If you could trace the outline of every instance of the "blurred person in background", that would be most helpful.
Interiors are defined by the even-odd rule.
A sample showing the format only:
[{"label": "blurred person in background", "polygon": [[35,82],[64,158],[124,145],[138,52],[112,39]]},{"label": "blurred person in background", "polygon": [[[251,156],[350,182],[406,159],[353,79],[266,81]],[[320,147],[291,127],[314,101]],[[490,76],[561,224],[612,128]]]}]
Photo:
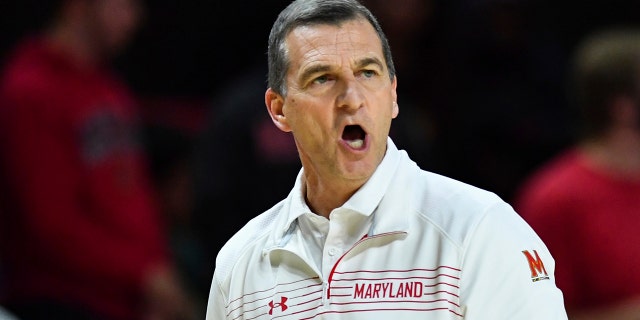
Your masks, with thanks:
[{"label": "blurred person in background", "polygon": [[[265,43],[264,48],[255,51],[255,57],[244,58],[244,62],[236,66],[235,72],[225,79],[224,83],[212,92],[202,133],[197,137],[192,158],[194,202],[192,229],[202,248],[201,262],[195,271],[196,277],[202,280],[196,288],[201,296],[208,297],[213,271],[215,255],[232,235],[259,212],[276,202],[290,190],[290,181],[295,178],[300,168],[299,157],[292,137],[277,129],[264,109],[264,88],[266,83],[267,67],[264,63],[264,53],[267,49]],[[268,16],[267,11],[277,14],[279,7],[288,4],[291,0],[270,0],[268,9],[261,10],[260,15]],[[247,31],[235,37],[245,45],[251,46],[248,40],[254,33]],[[273,21],[258,18],[257,25],[263,24],[264,28],[255,28],[259,30],[268,28]],[[222,219],[216,212],[224,213],[226,218]]]},{"label": "blurred person in background", "polygon": [[135,99],[124,83],[110,70],[109,62],[128,42],[139,24],[143,7],[138,0],[64,0],[56,3],[52,19],[41,32],[25,37],[8,57],[0,86],[0,169],[3,197],[1,241],[5,286],[0,304],[22,319],[90,319],[95,320],[174,319],[193,319],[194,310],[176,272],[151,182],[148,177],[146,159],[137,136],[139,126]]},{"label": "blurred person in background", "polygon": [[[203,281],[197,290],[206,297],[209,291],[215,257],[212,253],[218,252],[229,238],[260,211],[280,199],[281,195],[288,192],[290,188],[290,181],[295,178],[300,168],[300,163],[293,138],[277,129],[264,109],[264,89],[267,69],[261,65],[249,68],[213,94],[211,109],[203,132],[197,141],[194,154],[193,168],[197,174],[194,175],[194,218],[193,229],[203,248],[203,263],[198,273]],[[229,213],[223,220],[215,212]],[[250,199],[246,198],[251,192]]]},{"label": "blurred person in background", "polygon": [[537,231],[556,259],[556,277],[558,286],[564,293],[569,319],[640,319],[640,273],[636,272],[640,265],[640,174],[640,29],[630,30],[605,30],[587,38],[575,53],[570,86],[577,119],[575,144],[557,155],[523,182],[514,202],[515,208]]}]

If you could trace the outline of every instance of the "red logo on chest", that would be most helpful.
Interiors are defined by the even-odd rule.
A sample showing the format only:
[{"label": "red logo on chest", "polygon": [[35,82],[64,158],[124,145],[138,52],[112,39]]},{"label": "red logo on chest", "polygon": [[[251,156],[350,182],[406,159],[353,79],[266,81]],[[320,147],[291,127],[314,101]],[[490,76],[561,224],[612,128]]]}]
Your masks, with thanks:
[{"label": "red logo on chest", "polygon": [[282,298],[281,296],[280,302],[274,302],[273,300],[268,303],[269,307],[270,307],[269,314],[270,315],[274,314],[273,313],[274,308],[280,308],[280,311],[283,312],[288,308],[286,304],[286,302],[288,299],[288,298],[283,296]]}]

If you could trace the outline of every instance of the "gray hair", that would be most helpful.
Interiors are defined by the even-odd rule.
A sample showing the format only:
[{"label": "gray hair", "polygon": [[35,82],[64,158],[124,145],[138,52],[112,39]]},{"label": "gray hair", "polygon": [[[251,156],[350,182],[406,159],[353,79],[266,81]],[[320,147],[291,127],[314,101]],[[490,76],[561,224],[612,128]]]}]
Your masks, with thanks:
[{"label": "gray hair", "polygon": [[278,16],[270,32],[268,46],[268,86],[278,94],[286,96],[286,75],[289,63],[285,41],[286,36],[294,29],[299,26],[325,24],[338,26],[344,22],[364,18],[373,26],[381,42],[383,53],[391,81],[396,73],[388,40],[376,18],[368,9],[356,0],[295,0],[286,7]]}]

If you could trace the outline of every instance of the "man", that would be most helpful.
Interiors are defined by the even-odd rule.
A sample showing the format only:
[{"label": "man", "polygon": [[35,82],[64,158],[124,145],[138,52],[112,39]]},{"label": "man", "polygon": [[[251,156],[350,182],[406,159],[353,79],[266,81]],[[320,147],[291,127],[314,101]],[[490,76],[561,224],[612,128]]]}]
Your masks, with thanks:
[{"label": "man", "polygon": [[0,167],[2,190],[2,259],[5,285],[1,304],[21,319],[187,319],[192,312],[171,260],[140,145],[135,136],[138,125],[134,99],[122,82],[109,71],[107,63],[129,40],[138,24],[141,8],[137,0],[63,0],[56,8],[54,18],[45,30],[19,44],[7,62],[0,88],[0,144],[2,152]]},{"label": "man", "polygon": [[558,261],[557,275],[558,285],[565,295],[567,311],[571,319],[613,319],[620,320],[640,318],[640,273],[633,271],[640,267],[640,113],[640,30],[608,30],[590,36],[577,48],[570,85],[573,89],[571,98],[580,116],[580,134],[574,144],[535,171],[522,185],[515,203],[516,209],[538,232]]},{"label": "man", "polygon": [[555,285],[553,259],[543,243],[534,232],[507,204],[491,193],[420,169],[388,136],[391,122],[399,113],[396,92],[397,81],[388,42],[375,18],[355,0],[296,0],[280,13],[270,33],[268,50],[269,76],[265,99],[268,112],[277,128],[293,135],[302,164],[302,168],[288,197],[248,223],[228,241],[218,254],[208,304],[207,319],[505,319],[566,319],[561,292]]}]

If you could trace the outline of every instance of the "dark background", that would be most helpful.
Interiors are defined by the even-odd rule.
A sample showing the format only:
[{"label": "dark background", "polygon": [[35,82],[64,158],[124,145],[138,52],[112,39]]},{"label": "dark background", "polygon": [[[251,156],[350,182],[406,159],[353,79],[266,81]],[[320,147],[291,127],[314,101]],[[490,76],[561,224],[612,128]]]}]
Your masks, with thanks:
[{"label": "dark background", "polygon": [[[277,13],[288,1],[277,0],[261,1],[240,1],[190,0],[184,1],[149,0],[141,2],[145,5],[145,18],[134,40],[127,49],[117,60],[117,65],[130,81],[130,84],[142,94],[176,96],[210,96],[215,87],[226,81],[235,74],[251,60],[265,58],[267,36],[271,23]],[[37,29],[44,21],[52,5],[46,1],[26,0],[1,0],[0,5],[0,57],[4,57],[13,42],[23,35]]]},{"label": "dark background", "polygon": [[[640,1],[620,0],[568,1],[534,0],[433,0],[433,14],[411,40],[407,55],[394,55],[398,69],[400,114],[391,131],[398,134],[398,146],[406,149],[422,167],[492,191],[509,201],[524,178],[542,163],[570,144],[574,137],[571,108],[567,96],[567,74],[575,45],[592,32],[615,26],[639,26]],[[155,0],[146,2],[146,18],[133,42],[115,61],[115,67],[141,99],[149,152],[159,188],[178,189],[171,171],[185,162],[182,173],[212,181],[225,179],[204,169],[185,160],[197,154],[198,142],[213,144],[250,130],[239,125],[254,114],[242,114],[237,126],[213,128],[232,105],[227,102],[242,98],[246,89],[255,95],[255,84],[245,87],[240,83],[245,75],[266,66],[267,35],[277,14],[290,0],[187,1]],[[205,211],[210,217],[195,234],[206,233],[222,221],[236,218],[235,223],[224,225],[225,231],[215,234],[218,238],[216,245],[198,243],[203,238],[191,235],[191,228],[177,230],[175,244],[188,273],[191,267],[205,274],[192,276],[205,297],[216,247],[248,219],[285,197],[293,182],[290,176],[280,179],[262,178],[257,171],[249,175],[246,168],[252,164],[243,163],[243,168],[225,167],[232,179],[242,179],[240,193],[223,195],[223,199],[234,207],[249,203],[260,209],[244,213]],[[8,51],[19,38],[37,29],[50,9],[46,1],[0,1],[0,59],[4,60]],[[217,158],[248,159],[258,168],[262,168],[261,157],[247,153],[215,154]],[[257,101],[254,112],[266,114],[261,97],[267,84],[250,103]],[[198,203],[182,206],[183,215],[197,215]],[[392,51],[400,53],[400,40],[389,35]],[[180,189],[167,193],[186,192],[187,199],[199,191]],[[385,30],[384,14],[374,11]],[[248,191],[265,195],[261,200]],[[222,208],[222,203],[214,203],[211,207]],[[386,0],[401,5],[401,0]],[[205,140],[206,132],[215,133]]]},{"label": "dark background", "polygon": [[[201,0],[172,1],[167,0],[143,1],[146,8],[146,18],[135,40],[118,60],[118,66],[140,93],[166,95],[209,96],[215,87],[228,80],[255,60],[265,60],[266,45],[269,29],[278,12],[291,1],[287,0],[241,0],[237,1]],[[477,29],[480,19],[494,19],[490,7],[510,8],[514,18],[519,19],[518,23],[526,27],[530,41],[543,36],[554,38],[546,40],[556,42],[564,53],[568,53],[579,39],[589,31],[615,24],[639,24],[639,1],[625,0],[561,1],[541,0],[435,0],[439,9],[435,14],[447,25],[439,30],[442,37],[455,37],[456,30],[481,31]],[[26,0],[1,0],[0,5],[0,59],[4,56],[14,41],[24,34],[36,29],[50,9],[46,1]],[[472,46],[479,44],[467,43]]]}]

